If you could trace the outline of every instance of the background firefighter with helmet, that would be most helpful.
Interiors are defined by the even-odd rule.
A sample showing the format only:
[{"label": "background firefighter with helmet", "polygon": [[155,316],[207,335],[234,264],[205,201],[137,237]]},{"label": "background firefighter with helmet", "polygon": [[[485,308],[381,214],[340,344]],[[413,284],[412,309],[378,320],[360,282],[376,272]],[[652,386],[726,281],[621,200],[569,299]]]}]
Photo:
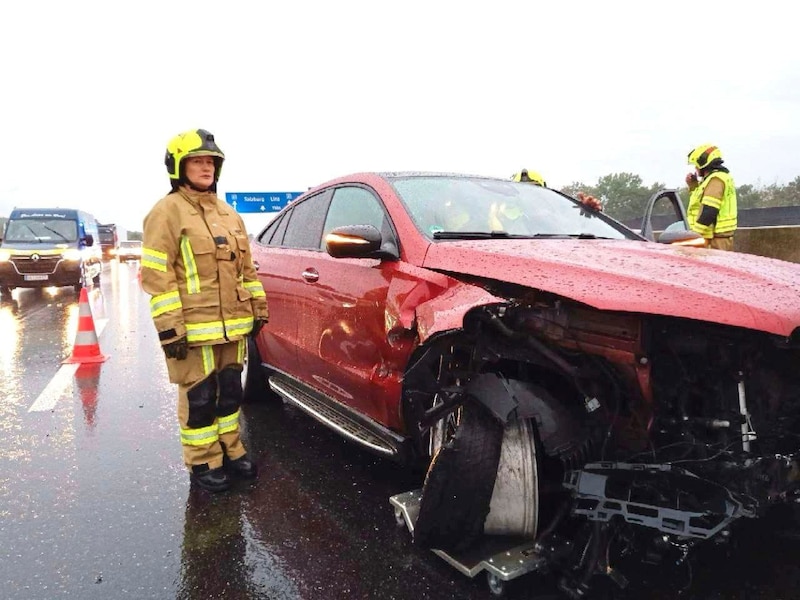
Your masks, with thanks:
[{"label": "background firefighter with helmet", "polygon": [[239,418],[242,395],[241,373],[248,334],[255,334],[268,319],[267,301],[253,264],[246,230],[241,218],[234,209],[216,197],[216,186],[225,157],[210,132],[200,129],[179,134],[168,143],[165,161],[173,191],[154,205],[144,220],[141,280],[143,289],[150,295],[151,314],[165,354],[170,381],[178,385],[178,417],[184,460],[196,485],[214,492],[227,489],[230,484],[228,472],[246,478],[256,477],[256,467],[248,456],[240,438]]},{"label": "background firefighter with helmet", "polygon": [[693,149],[688,155],[688,163],[695,167],[695,172],[688,174],[685,180],[690,192],[690,197],[687,212],[688,227],[705,238],[706,246],[717,249],[733,251],[734,247],[733,237],[737,226],[737,200],[735,186],[728,169],[724,167],[721,152],[716,146],[705,144]]}]

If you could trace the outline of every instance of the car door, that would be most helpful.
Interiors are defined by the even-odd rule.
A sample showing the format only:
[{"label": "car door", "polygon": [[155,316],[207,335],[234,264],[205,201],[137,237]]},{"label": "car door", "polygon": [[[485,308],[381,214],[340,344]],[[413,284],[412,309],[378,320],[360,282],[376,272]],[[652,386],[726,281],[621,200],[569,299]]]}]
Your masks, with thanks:
[{"label": "car door", "polygon": [[646,205],[641,227],[641,235],[651,241],[655,241],[655,230],[689,230],[688,223],[685,209],[677,191],[673,189],[662,189],[655,193],[649,200]]},{"label": "car door", "polygon": [[[396,404],[399,399],[399,382],[403,359],[396,346],[391,345],[391,324],[387,323],[386,302],[390,284],[397,269],[398,262],[368,258],[352,259],[336,259],[323,251],[303,269],[312,274],[315,301],[308,306],[310,312],[302,315],[300,339],[304,360],[315,387],[331,397],[388,426],[397,426]],[[391,238],[396,244],[396,234],[377,194],[367,187],[349,185],[335,188],[328,210],[320,242],[320,249],[324,248],[324,236],[335,228],[346,225],[372,225],[382,232],[385,241]]]},{"label": "car door", "polygon": [[302,381],[307,379],[298,350],[302,343],[300,324],[313,312],[314,292],[304,274],[307,267],[315,262],[322,253],[319,244],[330,192],[324,191],[300,201],[281,213],[258,237],[252,245],[254,261],[257,265],[257,272],[266,294],[270,314],[268,323],[259,334],[257,342],[263,362]]}]

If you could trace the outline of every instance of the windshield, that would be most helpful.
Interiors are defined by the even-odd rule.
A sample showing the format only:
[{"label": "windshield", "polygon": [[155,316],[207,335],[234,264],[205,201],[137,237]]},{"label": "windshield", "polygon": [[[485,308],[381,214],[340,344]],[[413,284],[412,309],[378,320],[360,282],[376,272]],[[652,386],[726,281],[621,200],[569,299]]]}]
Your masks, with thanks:
[{"label": "windshield", "polygon": [[458,239],[474,237],[478,234],[488,237],[592,237],[616,239],[640,239],[635,233],[597,213],[583,209],[579,202],[565,197],[550,189],[531,184],[490,179],[442,176],[394,177],[391,182],[419,229],[431,239]]},{"label": "windshield", "polygon": [[77,241],[77,221],[60,219],[12,219],[8,223],[4,242],[31,243],[61,243]]}]

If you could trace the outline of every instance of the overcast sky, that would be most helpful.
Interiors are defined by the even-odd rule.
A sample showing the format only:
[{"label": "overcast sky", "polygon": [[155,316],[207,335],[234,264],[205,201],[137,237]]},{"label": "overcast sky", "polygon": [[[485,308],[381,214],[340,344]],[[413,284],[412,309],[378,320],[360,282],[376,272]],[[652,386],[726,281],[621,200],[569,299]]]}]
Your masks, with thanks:
[{"label": "overcast sky", "polygon": [[[796,20],[787,13],[790,3],[765,0],[737,5],[732,3],[612,1],[494,2],[267,1],[141,0],[136,2],[30,0],[4,3],[0,19],[0,217],[14,206],[67,206],[88,209],[100,220],[139,230],[146,211],[169,189],[163,158],[167,141],[179,132],[200,127],[210,130],[227,156],[218,192],[300,191],[339,175],[368,170],[445,170],[507,177],[524,166],[542,172],[553,188],[622,171],[638,173],[645,182],[680,186],[687,171],[686,155],[693,146],[707,142],[719,145],[737,184],[787,183],[800,174],[800,54]],[[264,222],[248,218],[250,233],[257,233]]]}]

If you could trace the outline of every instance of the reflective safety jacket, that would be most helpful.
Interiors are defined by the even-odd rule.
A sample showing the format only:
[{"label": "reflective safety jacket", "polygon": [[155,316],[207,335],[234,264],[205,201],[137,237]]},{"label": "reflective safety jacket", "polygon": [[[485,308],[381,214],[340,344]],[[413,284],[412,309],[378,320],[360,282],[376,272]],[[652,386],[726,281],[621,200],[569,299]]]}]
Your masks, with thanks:
[{"label": "reflective safety jacket", "polygon": [[143,289],[151,295],[150,309],[162,346],[186,335],[190,346],[209,345],[239,340],[251,331],[255,318],[268,319],[267,301],[252,261],[249,242],[243,221],[233,208],[218,199],[213,192],[199,193],[183,187],[155,204],[144,220],[141,279]]},{"label": "reflective safety jacket", "polygon": [[[729,236],[733,234],[737,227],[737,200],[735,187],[732,177],[724,171],[716,171],[709,174],[691,193],[687,213],[687,218],[690,229],[709,239],[719,235]],[[703,204],[718,209],[716,224],[706,225],[696,222],[702,211]],[[705,195],[705,190],[713,178],[719,178],[725,186],[722,200],[720,199]]]}]

